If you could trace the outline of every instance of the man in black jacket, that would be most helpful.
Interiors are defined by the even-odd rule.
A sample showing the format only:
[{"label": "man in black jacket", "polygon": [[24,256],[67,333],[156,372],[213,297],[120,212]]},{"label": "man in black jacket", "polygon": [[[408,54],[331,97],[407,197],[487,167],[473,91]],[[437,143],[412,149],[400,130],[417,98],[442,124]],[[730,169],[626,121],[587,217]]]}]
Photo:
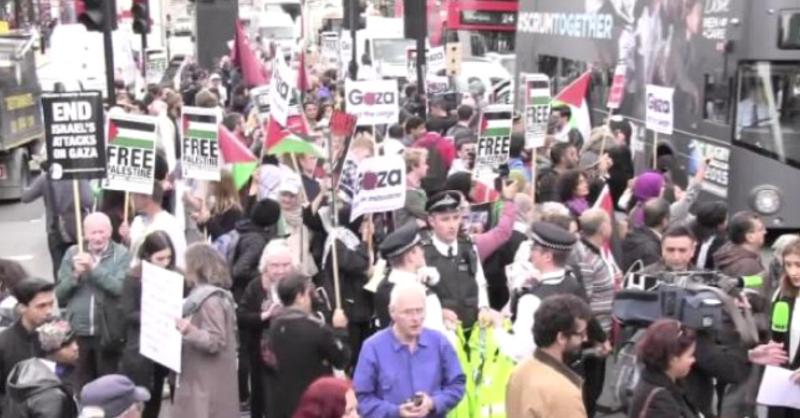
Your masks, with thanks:
[{"label": "man in black jacket", "polygon": [[41,279],[30,278],[22,281],[14,288],[13,292],[19,303],[20,317],[14,325],[0,333],[0,378],[2,383],[0,387],[0,395],[5,395],[6,382],[12,368],[19,362],[35,356],[38,343],[35,329],[47,321],[52,315],[55,304],[54,285]]},{"label": "man in black jacket", "polygon": [[276,418],[287,418],[291,417],[303,392],[316,378],[333,374],[333,368],[343,369],[349,361],[350,351],[347,345],[343,342],[347,334],[347,320],[342,310],[335,310],[333,317],[333,330],[325,324],[323,318],[312,314],[313,287],[309,278],[296,272],[277,285],[277,292],[283,307],[272,319],[266,338],[262,354],[266,370],[266,383],[270,409],[268,416]]},{"label": "man in black jacket", "polygon": [[270,199],[264,199],[257,202],[250,211],[249,218],[238,221],[235,228],[239,235],[233,255],[233,262],[230,267],[233,284],[232,292],[235,300],[239,302],[243,293],[249,282],[257,276],[259,260],[266,245],[275,235],[277,230],[276,225],[281,215],[279,203]]},{"label": "man in black jacket", "polygon": [[669,205],[664,199],[659,198],[646,201],[643,207],[644,217],[644,226],[634,228],[625,238],[622,244],[622,263],[621,267],[624,273],[637,261],[642,261],[642,267],[650,265],[660,260],[661,256],[661,237],[668,224],[669,214],[670,210]]},{"label": "man in black jacket", "polygon": [[3,411],[3,418],[32,417],[48,417],[71,418],[77,417],[77,409],[72,392],[65,381],[69,368],[75,365],[79,352],[76,337],[68,322],[64,320],[53,320],[38,327],[36,331],[39,348],[37,357],[19,362],[11,371],[8,380],[8,408]]}]

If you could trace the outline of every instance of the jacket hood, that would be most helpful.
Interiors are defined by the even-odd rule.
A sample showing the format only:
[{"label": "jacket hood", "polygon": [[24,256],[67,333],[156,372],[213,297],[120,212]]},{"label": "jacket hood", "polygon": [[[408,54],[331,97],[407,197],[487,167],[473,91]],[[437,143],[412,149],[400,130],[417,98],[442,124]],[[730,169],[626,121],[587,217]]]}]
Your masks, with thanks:
[{"label": "jacket hood", "polygon": [[35,358],[19,362],[12,370],[8,379],[7,392],[12,399],[17,402],[21,402],[42,391],[61,386],[61,382],[54,372],[50,370],[46,364],[40,359]]},{"label": "jacket hood", "polygon": [[240,234],[254,232],[261,233],[267,235],[273,227],[271,226],[265,228],[259,226],[255,224],[252,220],[246,218],[239,220],[235,223],[235,228]]},{"label": "jacket hood", "polygon": [[723,270],[735,264],[741,263],[744,260],[751,260],[760,263],[760,255],[750,251],[741,246],[733,244],[732,242],[728,242],[721,247],[714,255],[713,257],[716,267]]}]

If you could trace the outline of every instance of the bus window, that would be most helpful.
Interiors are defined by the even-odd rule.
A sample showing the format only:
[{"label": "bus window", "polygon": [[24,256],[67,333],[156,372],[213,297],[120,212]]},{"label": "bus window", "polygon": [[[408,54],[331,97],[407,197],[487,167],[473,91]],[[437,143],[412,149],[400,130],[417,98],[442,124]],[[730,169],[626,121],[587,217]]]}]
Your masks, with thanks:
[{"label": "bus window", "polygon": [[729,120],[730,88],[728,83],[728,79],[717,74],[704,74],[704,97],[703,118],[708,121],[721,124],[727,124]]},{"label": "bus window", "polygon": [[737,103],[735,129],[735,139],[738,143],[759,153],[789,164],[800,166],[800,64],[782,64],[767,62],[758,62],[741,65],[737,85]]}]

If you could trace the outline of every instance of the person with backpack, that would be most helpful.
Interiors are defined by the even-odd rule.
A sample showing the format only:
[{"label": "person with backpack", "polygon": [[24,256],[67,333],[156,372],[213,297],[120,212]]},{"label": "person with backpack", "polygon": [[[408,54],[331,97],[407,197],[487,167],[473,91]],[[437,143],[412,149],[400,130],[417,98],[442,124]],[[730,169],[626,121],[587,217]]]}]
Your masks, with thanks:
[{"label": "person with backpack", "polygon": [[695,418],[702,417],[687,397],[681,382],[690,372],[695,361],[695,331],[685,327],[677,320],[665,319],[654,322],[649,326],[637,348],[638,357],[644,365],[640,380],[635,389],[628,418]]},{"label": "person with backpack", "polygon": [[262,199],[253,205],[248,217],[237,222],[234,230],[226,234],[228,243],[223,251],[224,256],[231,270],[233,284],[232,291],[235,300],[239,302],[247,286],[258,274],[259,260],[267,243],[277,235],[277,225],[281,215],[280,205],[277,201],[270,199]]}]

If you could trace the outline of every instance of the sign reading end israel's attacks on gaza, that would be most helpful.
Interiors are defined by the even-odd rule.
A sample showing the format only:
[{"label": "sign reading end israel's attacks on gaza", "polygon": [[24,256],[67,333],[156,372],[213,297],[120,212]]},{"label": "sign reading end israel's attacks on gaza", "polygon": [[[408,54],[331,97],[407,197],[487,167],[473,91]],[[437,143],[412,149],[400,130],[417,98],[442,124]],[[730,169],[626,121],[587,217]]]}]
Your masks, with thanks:
[{"label": "sign reading end israel's attacks on gaza", "polygon": [[101,92],[68,92],[43,94],[41,98],[44,122],[47,156],[50,163],[50,175],[53,180],[72,179],[91,179],[104,178],[106,170],[105,157],[105,145],[103,135],[103,111]]}]

